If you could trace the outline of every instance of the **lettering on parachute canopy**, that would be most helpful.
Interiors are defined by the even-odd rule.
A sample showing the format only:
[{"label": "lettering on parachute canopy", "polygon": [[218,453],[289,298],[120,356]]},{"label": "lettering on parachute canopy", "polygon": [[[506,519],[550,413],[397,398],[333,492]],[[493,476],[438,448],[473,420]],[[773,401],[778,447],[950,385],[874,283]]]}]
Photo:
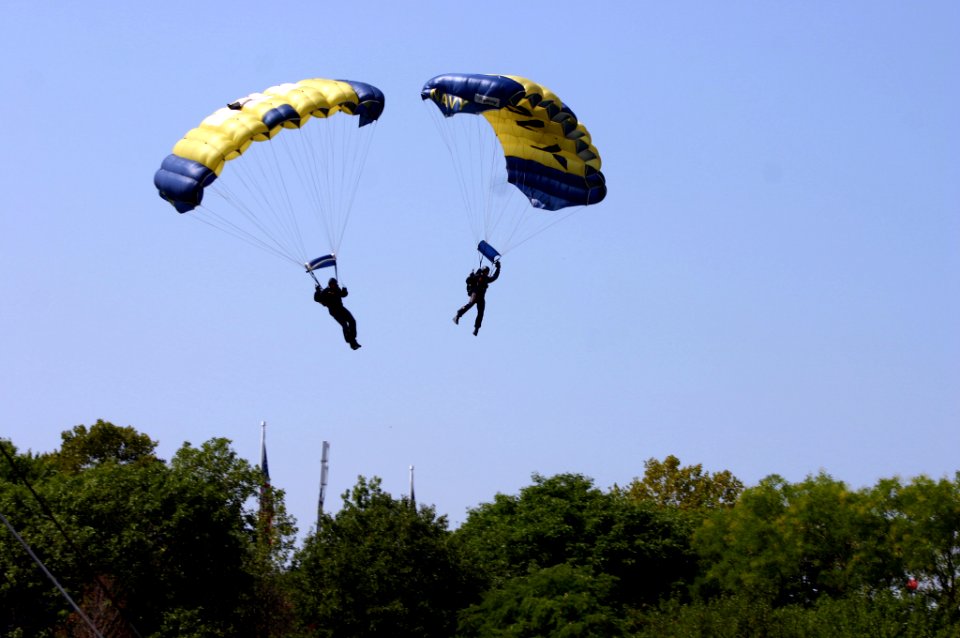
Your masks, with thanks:
[{"label": "lettering on parachute canopy", "polygon": [[431,99],[439,105],[444,112],[457,112],[463,109],[464,99],[457,96],[444,93],[434,89],[431,94]]},{"label": "lettering on parachute canopy", "polygon": [[498,108],[500,107],[500,101],[498,98],[480,94],[475,94],[474,99],[475,102],[481,104],[491,106]]}]

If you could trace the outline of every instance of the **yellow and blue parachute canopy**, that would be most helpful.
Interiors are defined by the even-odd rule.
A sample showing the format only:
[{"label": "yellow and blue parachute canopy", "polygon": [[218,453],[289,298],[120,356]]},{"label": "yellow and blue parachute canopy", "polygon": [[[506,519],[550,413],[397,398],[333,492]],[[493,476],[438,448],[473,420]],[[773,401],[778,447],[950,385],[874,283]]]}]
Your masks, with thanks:
[{"label": "yellow and blue parachute canopy", "polygon": [[226,162],[242,155],[252,142],[270,140],[284,128],[301,128],[312,118],[326,118],[338,112],[356,116],[361,127],[376,121],[382,113],[385,101],[383,93],[374,86],[362,82],[324,79],[306,79],[298,82],[278,85],[240,99],[216,111],[187,133],[173,148],[173,152],[164,159],[153,180],[160,196],[182,213],[192,210],[201,204],[204,190],[219,176]]},{"label": "yellow and blue parachute canopy", "polygon": [[422,100],[431,100],[446,118],[464,114],[484,116],[492,126],[504,152],[509,182],[522,191],[534,207],[554,211],[570,206],[595,204],[603,200],[606,194],[605,180],[601,170],[601,160],[588,131],[570,108],[548,89],[520,76],[454,73],[437,76],[426,82],[421,91]]}]

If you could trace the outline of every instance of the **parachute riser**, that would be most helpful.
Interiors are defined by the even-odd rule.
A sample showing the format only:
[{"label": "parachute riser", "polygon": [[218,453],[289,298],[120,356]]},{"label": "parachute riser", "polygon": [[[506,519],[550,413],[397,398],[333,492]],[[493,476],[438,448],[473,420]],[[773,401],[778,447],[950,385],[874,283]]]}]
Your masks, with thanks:
[{"label": "parachute riser", "polygon": [[[323,287],[321,283],[318,279],[313,271],[307,271],[318,287]],[[340,284],[340,280],[336,266],[334,269],[335,277]]]}]

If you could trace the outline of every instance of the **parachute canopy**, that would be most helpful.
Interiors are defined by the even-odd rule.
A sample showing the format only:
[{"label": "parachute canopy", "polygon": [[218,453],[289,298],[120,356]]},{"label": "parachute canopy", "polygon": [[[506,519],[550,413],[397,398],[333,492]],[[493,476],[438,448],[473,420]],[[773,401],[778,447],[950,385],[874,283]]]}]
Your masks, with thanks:
[{"label": "parachute canopy", "polygon": [[239,99],[215,111],[178,141],[153,177],[158,194],[182,214],[216,228],[311,271],[323,259],[306,261],[325,249],[316,245],[316,236],[326,233],[326,252],[338,254],[369,147],[375,123],[384,111],[384,95],[377,87],[361,82],[315,78],[278,85]]},{"label": "parachute canopy", "polygon": [[508,181],[519,189],[534,207],[554,211],[571,206],[596,204],[605,198],[606,188],[599,153],[592,143],[590,134],[571,109],[548,89],[530,80],[517,76],[455,73],[437,76],[426,82],[421,91],[422,100],[431,100],[446,118],[463,114],[482,115],[494,130],[505,156]]},{"label": "parachute canopy", "polygon": [[217,110],[184,136],[174,147],[173,152],[164,159],[153,180],[160,196],[169,202],[181,213],[191,211],[201,203],[204,191],[220,174],[226,162],[241,156],[253,142],[270,140],[283,128],[301,128],[312,118],[326,118],[338,112],[359,116],[360,127],[377,120],[384,109],[384,95],[378,88],[361,82],[321,79],[308,79],[295,83],[287,83],[269,88],[261,93],[254,93]]}]

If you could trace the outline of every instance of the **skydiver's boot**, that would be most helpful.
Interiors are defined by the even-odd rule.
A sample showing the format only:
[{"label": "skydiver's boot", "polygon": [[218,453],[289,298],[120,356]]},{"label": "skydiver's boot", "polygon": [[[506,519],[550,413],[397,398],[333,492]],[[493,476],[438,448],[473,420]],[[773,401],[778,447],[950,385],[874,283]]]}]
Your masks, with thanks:
[{"label": "skydiver's boot", "polygon": [[350,343],[351,349],[356,350],[363,346],[355,340]]},{"label": "skydiver's boot", "polygon": [[454,316],[453,321],[454,322],[456,326],[457,325],[459,324],[459,320],[461,316],[459,312]]},{"label": "skydiver's boot", "polygon": [[473,334],[474,336],[478,336],[479,326],[478,326],[474,328]]}]

